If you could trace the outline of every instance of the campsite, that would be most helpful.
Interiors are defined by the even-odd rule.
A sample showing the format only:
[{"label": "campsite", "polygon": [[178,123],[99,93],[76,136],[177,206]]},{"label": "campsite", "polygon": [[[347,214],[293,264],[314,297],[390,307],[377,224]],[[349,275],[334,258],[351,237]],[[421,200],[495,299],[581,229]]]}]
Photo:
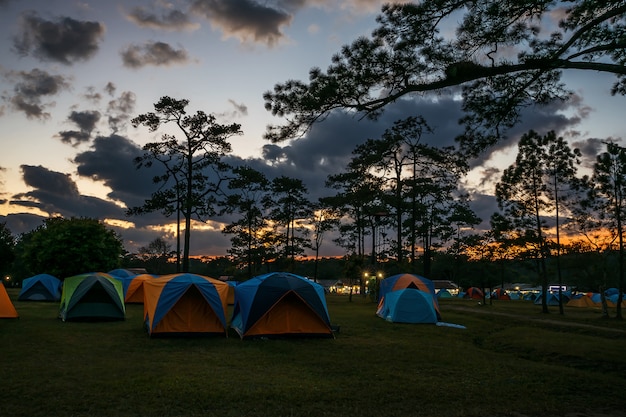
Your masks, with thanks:
[{"label": "campsite", "polygon": [[[144,305],[127,303],[125,320],[65,322],[57,318],[59,303],[18,301],[18,289],[8,288],[8,294],[20,315],[18,319],[0,320],[2,366],[0,370],[2,415],[18,416],[74,415],[78,416],[372,416],[623,416],[626,405],[623,392],[626,375],[626,323],[614,319],[602,320],[597,309],[568,307],[564,316],[555,309],[547,316],[531,301],[497,301],[483,306],[472,299],[447,298],[438,300],[443,322],[464,325],[464,329],[426,324],[393,323],[376,316],[377,303],[364,296],[325,295],[331,324],[339,327],[332,338],[241,339],[232,328],[226,336],[184,337],[150,337],[143,326]],[[233,306],[229,304],[226,316],[231,317]]]}]

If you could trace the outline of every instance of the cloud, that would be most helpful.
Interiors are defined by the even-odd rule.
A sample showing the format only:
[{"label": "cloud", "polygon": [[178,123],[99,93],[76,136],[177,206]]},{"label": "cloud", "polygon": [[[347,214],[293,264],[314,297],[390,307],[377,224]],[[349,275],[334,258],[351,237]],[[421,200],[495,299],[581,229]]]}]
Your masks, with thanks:
[{"label": "cloud", "polygon": [[171,10],[163,11],[159,14],[154,13],[143,7],[135,7],[129,12],[125,14],[126,19],[140,27],[160,30],[177,31],[188,30],[192,31],[198,29],[201,25],[191,22],[188,15],[179,10]]},{"label": "cloud", "polygon": [[168,44],[163,42],[147,42],[142,45],[133,44],[121,51],[121,54],[124,66],[134,69],[140,68],[148,65],[159,66],[169,66],[179,64],[185,64],[191,61],[186,50],[182,49],[177,50],[173,48]]},{"label": "cloud", "polygon": [[67,79],[60,75],[52,75],[45,71],[36,68],[30,71],[11,71],[6,74],[7,79],[14,82],[14,90],[12,96],[3,96],[4,100],[9,102],[11,106],[14,110],[22,112],[30,119],[46,119],[51,116],[45,109],[55,103],[42,103],[42,97],[53,96],[64,90],[68,89],[70,85]]},{"label": "cloud", "polygon": [[[130,119],[131,114],[134,113],[136,102],[136,96],[133,92],[125,91],[117,98],[109,101],[107,108],[108,120],[109,127],[114,133],[124,129]],[[114,93],[115,89],[111,89],[112,93]]]},{"label": "cloud", "polygon": [[100,136],[95,138],[89,150],[77,154],[73,161],[77,166],[77,171],[80,176],[89,178],[110,187],[112,191],[107,196],[113,200],[118,201],[129,207],[142,205],[145,199],[149,198],[155,187],[152,182],[152,178],[160,173],[157,167],[150,169],[146,168],[136,169],[134,159],[144,154],[143,150],[134,142],[120,135],[113,134],[109,136]]},{"label": "cloud", "polygon": [[26,185],[35,190],[14,195],[11,202],[12,205],[37,208],[50,215],[61,215],[65,217],[90,217],[99,219],[112,218],[121,218],[123,214],[123,209],[113,203],[91,196],[80,195],[76,184],[72,179],[70,175],[50,170],[42,166],[21,165],[22,175]]},{"label": "cloud", "polygon": [[[215,27],[219,28],[223,33],[225,38],[233,37],[244,43],[248,42],[261,43],[272,47],[285,37],[281,29],[291,23],[293,15],[280,6],[289,6],[288,2],[273,6],[267,2],[259,2],[252,0],[195,0],[192,5],[192,12],[203,15]],[[295,4],[300,4],[303,2],[291,2]]]},{"label": "cloud", "polygon": [[93,56],[99,48],[98,44],[103,37],[106,28],[99,22],[75,20],[69,17],[61,17],[56,21],[45,20],[39,17],[36,12],[31,11],[22,14],[19,24],[20,34],[14,37],[13,42],[14,50],[21,56],[31,55],[43,61],[50,61],[57,62],[67,65],[86,60]]},{"label": "cloud", "polygon": [[100,112],[93,110],[95,111],[72,111],[68,117],[68,120],[72,122],[78,126],[80,130],[78,131],[72,130],[59,132],[57,136],[60,138],[63,143],[67,143],[76,146],[87,141],[91,138],[91,134],[95,127],[101,116]]}]

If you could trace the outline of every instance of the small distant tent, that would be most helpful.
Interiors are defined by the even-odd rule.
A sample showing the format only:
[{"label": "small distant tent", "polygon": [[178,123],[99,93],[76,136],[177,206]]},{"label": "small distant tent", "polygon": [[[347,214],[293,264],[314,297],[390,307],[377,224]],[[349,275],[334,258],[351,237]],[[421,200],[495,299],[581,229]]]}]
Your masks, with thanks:
[{"label": "small distant tent", "polygon": [[9,297],[4,285],[0,282],[0,318],[18,318],[19,316],[12,302]]},{"label": "small distant tent", "polygon": [[491,298],[497,300],[511,300],[511,296],[504,290],[501,288],[496,288],[492,293],[492,294]]},{"label": "small distant tent", "polygon": [[466,292],[465,290],[464,298],[476,299],[481,300],[484,298],[484,294],[482,290],[476,287],[469,287]]},{"label": "small distant tent", "polygon": [[260,337],[333,337],[323,286],[301,276],[285,272],[275,272],[258,276],[238,284],[235,288],[235,301],[231,323],[231,327],[244,339]]},{"label": "small distant tent", "polygon": [[98,272],[78,275],[64,279],[63,288],[61,297],[59,317],[64,321],[92,321],[125,320],[125,307],[123,299],[123,292],[122,283],[108,274]]},{"label": "small distant tent", "polygon": [[[559,304],[559,298],[558,294],[549,292],[546,299],[547,301],[547,305],[552,306],[558,306]],[[535,300],[534,299],[534,304],[536,305],[540,305],[542,304],[543,294],[539,294]],[[563,303],[565,304],[569,301],[568,297],[563,294]]]},{"label": "small distant tent", "polygon": [[144,282],[155,278],[154,276],[147,274],[141,274],[133,277],[128,281],[128,285],[125,291],[125,303],[131,303],[144,304]]},{"label": "small distant tent", "polygon": [[387,293],[407,288],[412,288],[420,290],[428,294],[433,298],[433,302],[437,315],[438,319],[442,319],[433,281],[419,275],[406,273],[400,273],[402,274],[397,274],[384,279],[380,282],[380,286],[378,300],[380,302],[384,298]]},{"label": "small distant tent", "polygon": [[569,307],[597,307],[597,305],[592,301],[591,297],[589,297],[585,295],[583,295],[583,296],[570,299],[566,304]]},{"label": "small distant tent", "polygon": [[18,296],[18,301],[59,301],[61,297],[62,282],[57,278],[49,274],[39,274],[28,278],[24,279],[22,283],[22,288]]},{"label": "small distant tent", "polygon": [[446,289],[442,289],[437,292],[437,298],[451,298],[453,297],[451,293]]},{"label": "small distant tent", "polygon": [[396,323],[437,323],[437,314],[434,305],[434,299],[430,294],[414,288],[406,288],[399,290],[389,292],[381,299],[376,314],[380,317],[388,321]]},{"label": "small distant tent", "polygon": [[227,306],[228,284],[222,281],[204,276],[186,273],[181,273],[147,280],[143,281],[144,301],[144,314],[145,326],[150,336],[200,335],[205,334],[227,335],[226,310]]}]

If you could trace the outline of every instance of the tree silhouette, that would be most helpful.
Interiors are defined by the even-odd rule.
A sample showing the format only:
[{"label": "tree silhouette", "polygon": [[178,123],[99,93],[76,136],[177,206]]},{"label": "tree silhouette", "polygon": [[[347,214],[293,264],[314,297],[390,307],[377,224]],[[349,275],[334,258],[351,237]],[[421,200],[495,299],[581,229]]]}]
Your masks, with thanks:
[{"label": "tree silhouette", "polygon": [[128,210],[131,215],[149,211],[164,210],[169,213],[181,211],[185,221],[185,229],[182,268],[185,273],[189,271],[191,224],[192,218],[202,221],[215,212],[215,196],[221,191],[221,187],[227,167],[221,160],[232,149],[227,139],[241,133],[239,124],[224,125],[217,123],[215,116],[198,111],[193,115],[188,115],[185,109],[190,102],[184,99],[178,100],[164,95],[154,106],[155,111],[139,115],[131,120],[133,126],[147,126],[152,133],[165,125],[173,124],[185,137],[180,141],[173,135],[166,133],[162,135],[161,141],[146,144],[143,148],[146,153],[135,160],[137,167],[150,166],[156,161],[164,167],[166,172],[161,176],[155,178],[155,182],[161,183],[164,188],[158,191],[142,207]]},{"label": "tree silhouette", "polygon": [[[291,80],[278,84],[264,95],[266,109],[275,115],[285,118],[285,124],[268,126],[266,137],[275,142],[303,135],[314,123],[324,120],[334,110],[341,109],[366,117],[377,118],[387,105],[401,99],[462,89],[465,132],[459,139],[467,153],[474,154],[497,141],[519,120],[520,110],[527,106],[570,97],[571,93],[560,79],[564,71],[590,71],[614,74],[617,78],[612,90],[614,94],[626,94],[626,42],[623,35],[626,24],[626,4],[621,1],[572,0],[566,3],[551,1],[502,1],[480,0],[471,2],[452,0],[431,0],[385,5],[377,19],[378,25],[370,37],[361,37],[332,57],[332,62],[325,72],[318,68],[310,69],[308,82]],[[538,27],[542,22],[551,33]]]}]

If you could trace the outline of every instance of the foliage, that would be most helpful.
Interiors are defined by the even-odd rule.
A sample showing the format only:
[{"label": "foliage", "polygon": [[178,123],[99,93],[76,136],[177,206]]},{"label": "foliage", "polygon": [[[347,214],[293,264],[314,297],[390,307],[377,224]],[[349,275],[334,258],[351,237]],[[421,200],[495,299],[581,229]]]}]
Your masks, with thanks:
[{"label": "foliage", "polygon": [[270,183],[264,174],[248,166],[241,166],[233,169],[234,177],[229,180],[228,187],[229,193],[221,203],[223,208],[222,213],[230,214],[235,213],[241,215],[238,219],[233,221],[222,229],[222,233],[231,235],[231,247],[228,252],[232,255],[235,261],[245,267],[247,271],[247,278],[254,276],[260,269],[266,260],[274,258],[274,252],[266,243],[270,233],[269,226],[269,220],[266,216],[262,201],[268,193],[270,188]]},{"label": "foliage", "polygon": [[162,186],[142,207],[131,208],[128,214],[138,214],[161,210],[167,215],[174,213],[181,214],[185,221],[185,228],[182,267],[184,272],[189,271],[191,220],[195,218],[202,221],[208,216],[215,214],[215,195],[220,193],[224,174],[228,167],[221,159],[232,149],[226,139],[242,133],[239,124],[224,125],[217,123],[215,116],[198,110],[195,115],[187,115],[186,110],[189,100],[177,100],[164,95],[154,106],[155,111],[139,115],[132,120],[133,126],[143,125],[153,132],[165,125],[173,124],[180,130],[184,137],[180,142],[175,136],[166,133],[162,135],[160,142],[149,143],[143,146],[145,154],[135,160],[137,167],[150,166],[156,161],[164,168],[165,172],[153,180]]},{"label": "foliage", "polygon": [[483,0],[470,2],[453,0],[432,0],[428,1],[385,5],[377,19],[378,25],[370,37],[360,37],[351,44],[343,46],[326,71],[316,68],[310,70],[308,83],[290,79],[264,94],[266,110],[286,119],[285,125],[269,126],[266,136],[269,140],[280,141],[302,135],[312,124],[324,120],[333,110],[340,109],[375,118],[391,103],[404,98],[412,98],[423,94],[462,91],[465,132],[459,139],[468,154],[474,154],[499,140],[520,118],[520,110],[527,106],[568,99],[572,94],[561,81],[562,71],[597,71],[616,75],[613,94],[626,93],[626,42],[623,35],[626,25],[626,4],[622,1],[575,0],[566,3],[543,0],[498,2]]},{"label": "foliage", "polygon": [[54,217],[45,219],[43,224],[23,237],[24,243],[19,254],[23,261],[28,264],[31,274],[48,273],[61,279],[81,273],[100,271],[108,271],[118,267],[123,250],[123,246],[120,236],[114,231],[98,220],[89,218],[70,218]]},{"label": "foliage", "polygon": [[0,224],[0,280],[8,270],[12,263],[15,258],[15,239],[10,230],[6,225],[6,222]]}]

